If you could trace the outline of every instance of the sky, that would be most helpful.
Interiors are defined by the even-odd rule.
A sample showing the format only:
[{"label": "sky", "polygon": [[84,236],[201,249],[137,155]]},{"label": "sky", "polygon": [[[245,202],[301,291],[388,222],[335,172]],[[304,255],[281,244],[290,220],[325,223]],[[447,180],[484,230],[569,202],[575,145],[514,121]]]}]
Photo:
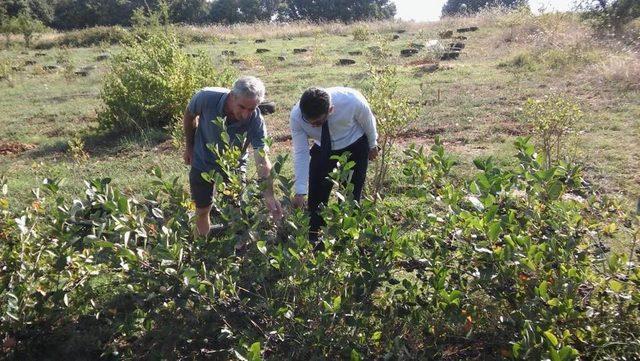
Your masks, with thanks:
[{"label": "sky", "polygon": [[[434,21],[439,19],[441,10],[446,0],[392,0],[396,5],[397,9],[397,13],[396,17],[404,20],[427,21]],[[532,10],[537,10],[544,6],[547,11],[564,11],[571,10],[576,0],[528,0]]]}]

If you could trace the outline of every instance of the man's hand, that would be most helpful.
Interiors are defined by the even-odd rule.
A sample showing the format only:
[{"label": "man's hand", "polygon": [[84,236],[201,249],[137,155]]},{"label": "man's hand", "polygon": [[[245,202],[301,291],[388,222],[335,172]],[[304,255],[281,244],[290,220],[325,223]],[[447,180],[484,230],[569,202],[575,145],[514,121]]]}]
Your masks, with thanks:
[{"label": "man's hand", "polygon": [[304,208],[306,201],[306,196],[303,194],[297,194],[294,196],[293,203],[293,207],[296,208]]},{"label": "man's hand", "polygon": [[265,201],[266,205],[269,210],[271,216],[276,222],[280,220],[283,216],[283,214],[280,202],[273,196],[265,196]]},{"label": "man's hand", "polygon": [[194,154],[193,148],[190,149],[187,147],[184,152],[183,155],[183,159],[186,165],[191,165],[193,158],[193,152]]},{"label": "man's hand", "polygon": [[377,157],[379,153],[378,147],[376,145],[375,147],[370,149],[369,151],[368,158],[370,161],[374,161]]}]

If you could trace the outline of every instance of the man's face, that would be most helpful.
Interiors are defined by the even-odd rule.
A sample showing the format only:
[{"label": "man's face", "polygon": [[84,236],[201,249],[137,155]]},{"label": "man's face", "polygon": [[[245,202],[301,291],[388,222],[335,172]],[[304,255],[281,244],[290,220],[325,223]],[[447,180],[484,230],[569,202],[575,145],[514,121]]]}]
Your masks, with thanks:
[{"label": "man's face", "polygon": [[259,100],[255,98],[247,98],[231,94],[232,98],[233,97],[231,105],[230,110],[234,119],[238,121],[247,121],[256,109],[259,104]]},{"label": "man's face", "polygon": [[333,109],[333,106],[331,106],[328,111],[328,112],[324,114],[314,118],[307,118],[303,116],[303,120],[311,125],[311,126],[316,127],[321,127],[327,120],[328,116],[332,113]]}]

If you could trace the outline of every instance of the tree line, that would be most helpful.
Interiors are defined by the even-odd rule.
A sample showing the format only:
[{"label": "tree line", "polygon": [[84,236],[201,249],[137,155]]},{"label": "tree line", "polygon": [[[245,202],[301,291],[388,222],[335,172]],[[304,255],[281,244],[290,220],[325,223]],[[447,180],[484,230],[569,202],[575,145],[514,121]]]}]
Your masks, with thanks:
[{"label": "tree line", "polygon": [[167,9],[168,20],[172,23],[201,24],[219,23],[224,24],[246,23],[275,20],[284,21],[306,20],[315,22],[332,21],[351,22],[365,20],[392,19],[396,13],[395,4],[390,0],[42,0],[41,0],[0,0],[0,25],[25,14],[49,27],[61,30],[111,25],[132,26],[132,18],[136,10],[155,11],[163,7]]},{"label": "tree line", "polygon": [[[153,12],[163,9],[167,22],[199,25],[215,23],[222,24],[249,23],[260,21],[290,21],[305,20],[315,22],[338,21],[347,23],[357,21],[391,19],[396,15],[396,7],[393,0],[0,0],[0,32],[4,34],[15,33],[25,34],[30,32],[32,27],[38,29],[45,26],[60,30],[65,30],[98,26],[131,26],[135,22],[136,12]],[[585,16],[597,20],[605,27],[612,27],[617,33],[625,23],[640,16],[640,0],[578,0],[578,7]],[[499,6],[507,8],[515,8],[528,5],[528,0],[447,0],[442,9],[442,16],[469,15],[488,7]]]}]

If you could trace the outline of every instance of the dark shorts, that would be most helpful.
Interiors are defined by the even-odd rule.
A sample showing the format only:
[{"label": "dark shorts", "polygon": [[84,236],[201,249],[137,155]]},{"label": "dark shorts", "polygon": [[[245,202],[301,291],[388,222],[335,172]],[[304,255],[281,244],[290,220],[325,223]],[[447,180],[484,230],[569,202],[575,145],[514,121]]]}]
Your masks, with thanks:
[{"label": "dark shorts", "polygon": [[[196,168],[190,167],[189,178],[191,197],[194,202],[197,208],[203,208],[211,206],[213,202],[214,188],[215,182],[209,182],[202,178],[203,171],[197,170]],[[241,164],[238,169],[242,178],[244,184],[246,181],[246,164]],[[223,181],[227,181],[228,177],[220,170],[215,169],[215,172],[221,174]]]},{"label": "dark shorts", "polygon": [[203,179],[201,175],[203,172],[192,167],[189,173],[189,179],[191,195],[192,200],[194,201],[197,208],[205,208],[211,206],[213,202],[214,186],[214,182],[209,182]]}]

